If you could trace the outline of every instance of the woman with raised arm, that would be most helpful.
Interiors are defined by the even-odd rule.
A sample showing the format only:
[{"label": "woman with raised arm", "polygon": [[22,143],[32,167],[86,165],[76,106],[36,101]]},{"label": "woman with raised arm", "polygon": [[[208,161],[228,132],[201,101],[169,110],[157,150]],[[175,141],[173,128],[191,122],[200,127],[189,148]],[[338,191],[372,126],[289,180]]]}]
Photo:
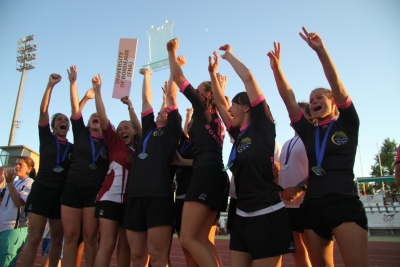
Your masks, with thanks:
[{"label": "woman with raised arm", "polygon": [[100,74],[92,78],[93,87],[95,91],[95,100],[97,113],[102,131],[103,136],[108,149],[109,168],[105,179],[96,199],[96,207],[95,216],[99,218],[101,238],[94,266],[100,266],[109,267],[118,237],[121,244],[119,252],[119,257],[118,266],[130,266],[130,252],[125,230],[122,226],[124,218],[127,197],[126,192],[126,186],[135,152],[135,138],[137,131],[141,127],[130,101],[128,97],[121,98],[121,101],[127,104],[131,121],[121,121],[118,126],[117,131],[108,119],[102,98],[101,87],[102,80]]},{"label": "woman with raised arm", "polygon": [[[31,191],[32,184],[36,175],[32,158],[25,156],[19,156],[16,161],[15,168],[7,170],[5,173],[3,168],[0,169],[1,178],[6,181],[6,185],[4,193],[0,198],[0,267],[15,267],[17,263],[18,255],[20,252],[28,234],[28,219],[24,211],[24,207],[28,196]],[[14,179],[18,176],[18,180]]]},{"label": "woman with raised arm", "polygon": [[310,108],[312,116],[319,121],[317,126],[311,125],[303,115],[296,101],[293,91],[284,76],[280,66],[280,44],[274,44],[275,50],[268,53],[271,65],[279,92],[286,106],[294,128],[299,135],[305,145],[309,163],[309,173],[308,186],[303,202],[300,207],[307,247],[312,266],[334,266],[333,257],[333,244],[332,237],[335,236],[345,266],[368,266],[368,259],[367,220],[363,206],[359,199],[358,193],[353,180],[354,176],[353,170],[356,151],[358,141],[359,119],[352,101],[341,81],[339,74],[321,38],[315,33],[310,33],[303,27],[304,33],[300,33],[301,38],[317,53],[331,89],[319,88],[312,91],[310,95]]},{"label": "woman with raised arm", "polygon": [[221,57],[229,62],[244,84],[246,91],[237,94],[232,100],[232,106],[228,109],[228,105],[216,81],[216,72],[219,60],[218,55],[214,51],[214,62],[209,58],[209,68],[216,104],[229,133],[235,141],[227,164],[225,168],[229,168],[233,173],[237,198],[237,208],[231,232],[230,249],[230,266],[281,266],[282,255],[294,251],[293,237],[286,209],[279,195],[279,190],[275,183],[272,169],[275,143],[275,125],[268,105],[250,70],[233,55],[231,46],[226,45],[219,48],[225,52]]},{"label": "woman with raised arm", "polygon": [[86,128],[81,111],[83,106],[87,100],[93,97],[93,91],[89,90],[86,96],[79,106],[76,82],[77,76],[77,70],[76,66],[71,66],[68,75],[70,82],[70,90],[72,114],[71,121],[74,138],[74,153],[71,159],[71,167],[64,185],[62,196],[62,204],[61,211],[64,236],[63,265],[66,267],[74,267],[79,236],[82,226],[82,233],[85,246],[85,265],[93,267],[96,254],[98,250],[98,234],[99,224],[98,220],[95,216],[95,200],[104,180],[109,165],[106,145],[102,133],[99,119],[97,113],[92,114]]},{"label": "woman with raised arm", "polygon": [[211,85],[210,81],[202,82],[195,90],[185,78],[176,58],[176,51],[179,45],[178,39],[171,39],[167,44],[171,75],[174,81],[183,93],[192,104],[194,109],[193,116],[193,121],[194,133],[191,137],[195,144],[194,150],[193,169],[191,182],[186,193],[182,216],[182,224],[180,240],[182,244],[191,254],[199,266],[216,267],[218,264],[214,255],[217,250],[215,246],[210,242],[203,243],[199,236],[208,235],[223,201],[228,182],[228,178],[226,173],[223,169],[222,156],[222,148],[224,136],[224,129],[218,114],[214,101]]},{"label": "woman with raised arm", "polygon": [[40,106],[39,127],[40,155],[39,170],[26,204],[25,209],[28,214],[29,222],[30,220],[28,235],[23,255],[22,266],[29,267],[33,267],[37,254],[37,248],[41,241],[46,225],[48,219],[50,227],[50,236],[52,241],[50,246],[49,257],[49,266],[53,267],[57,266],[61,255],[63,236],[63,230],[61,220],[61,198],[63,187],[65,181],[71,164],[70,157],[73,150],[73,145],[66,139],[70,124],[68,117],[63,114],[59,113],[54,114],[50,122],[48,110],[52,91],[55,85],[61,81],[61,76],[55,73],[51,74]]},{"label": "woman with raised arm", "polygon": [[178,112],[176,98],[177,89],[173,82],[169,81],[166,96],[167,107],[160,110],[155,122],[152,104],[152,94],[150,84],[151,71],[141,68],[140,72],[144,77],[142,91],[142,130],[143,134],[138,144],[128,181],[128,198],[124,223],[124,227],[127,231],[127,236],[131,251],[132,263],[134,267],[145,266],[149,255],[150,255],[152,267],[166,266],[168,262],[168,252],[170,244],[174,213],[173,189],[171,187],[174,178],[170,176],[170,165],[177,146],[181,130],[181,118]]}]

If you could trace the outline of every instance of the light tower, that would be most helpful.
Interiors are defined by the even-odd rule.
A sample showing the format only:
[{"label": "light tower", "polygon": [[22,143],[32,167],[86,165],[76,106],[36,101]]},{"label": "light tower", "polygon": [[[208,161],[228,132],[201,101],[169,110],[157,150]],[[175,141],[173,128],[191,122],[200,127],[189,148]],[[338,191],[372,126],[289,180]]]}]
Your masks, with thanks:
[{"label": "light tower", "polygon": [[30,35],[22,39],[18,40],[17,61],[17,65],[16,69],[22,73],[15,107],[10,134],[8,146],[12,146],[15,132],[15,128],[19,128],[21,121],[18,121],[18,115],[20,102],[24,84],[25,75],[26,71],[30,70],[35,68],[36,53],[30,53],[37,50],[37,45],[33,43],[34,35]]}]

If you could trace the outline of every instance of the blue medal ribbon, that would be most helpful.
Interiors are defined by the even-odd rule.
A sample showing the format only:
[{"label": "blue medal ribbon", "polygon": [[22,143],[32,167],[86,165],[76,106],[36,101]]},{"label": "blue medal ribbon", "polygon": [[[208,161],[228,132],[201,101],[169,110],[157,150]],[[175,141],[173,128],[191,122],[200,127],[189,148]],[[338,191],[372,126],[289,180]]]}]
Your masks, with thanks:
[{"label": "blue medal ribbon", "polygon": [[95,152],[95,147],[92,135],[90,133],[89,135],[91,143],[92,159],[92,164],[89,165],[90,169],[94,170],[97,169],[96,164],[97,160],[101,154],[105,147],[105,143],[104,142],[97,155]]},{"label": "blue medal ribbon", "polygon": [[150,131],[149,132],[146,136],[143,142],[143,148],[142,152],[137,156],[141,159],[145,159],[148,155],[146,152],[147,144],[149,139],[151,135],[156,129],[156,128]]},{"label": "blue medal ribbon", "polygon": [[315,149],[317,161],[317,167],[321,169],[322,162],[323,160],[326,147],[327,139],[330,131],[335,121],[336,120],[332,120],[329,125],[324,137],[321,147],[320,146],[320,127],[318,126],[316,127],[315,140]]},{"label": "blue medal ribbon", "polygon": [[287,149],[286,159],[284,165],[287,165],[288,161],[290,157],[291,152],[292,150],[299,138],[299,135],[291,148],[290,146],[294,138],[292,138]]},{"label": "blue medal ribbon", "polygon": [[65,169],[61,167],[60,168],[60,163],[64,161],[65,160],[69,150],[70,144],[68,141],[63,155],[61,161],[60,158],[60,144],[57,136],[55,136],[56,146],[56,152],[57,156],[56,157],[56,167],[52,170],[56,172],[61,172]]},{"label": "blue medal ribbon", "polygon": [[223,169],[223,171],[225,171],[229,169],[233,165],[233,161],[236,160],[237,144],[239,140],[239,139],[246,131],[252,123],[249,123],[243,131],[239,133],[239,134],[232,147],[229,158],[228,163]]},{"label": "blue medal ribbon", "polygon": [[185,140],[181,147],[180,146],[179,154],[182,155],[192,144],[193,143],[189,140]]}]

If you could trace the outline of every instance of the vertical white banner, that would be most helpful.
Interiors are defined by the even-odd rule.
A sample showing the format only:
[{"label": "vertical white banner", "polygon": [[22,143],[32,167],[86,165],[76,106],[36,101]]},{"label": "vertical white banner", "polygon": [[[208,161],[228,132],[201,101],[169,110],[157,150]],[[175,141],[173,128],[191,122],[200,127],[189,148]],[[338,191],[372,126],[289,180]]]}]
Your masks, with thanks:
[{"label": "vertical white banner", "polygon": [[138,39],[121,38],[120,40],[118,54],[116,72],[112,97],[118,99],[119,99],[125,96],[129,96],[132,82],[133,78],[137,47],[138,43]]}]

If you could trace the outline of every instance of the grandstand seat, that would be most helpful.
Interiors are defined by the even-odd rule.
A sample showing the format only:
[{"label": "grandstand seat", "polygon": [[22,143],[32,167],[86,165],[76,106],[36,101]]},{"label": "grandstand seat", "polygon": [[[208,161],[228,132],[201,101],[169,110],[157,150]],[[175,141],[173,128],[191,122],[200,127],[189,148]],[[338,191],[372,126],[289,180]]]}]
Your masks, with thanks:
[{"label": "grandstand seat", "polygon": [[387,207],[387,212],[391,212],[391,213],[395,212],[394,208],[390,206],[391,207]]},{"label": "grandstand seat", "polygon": [[378,207],[372,207],[372,212],[375,213],[379,213],[379,211]]}]

